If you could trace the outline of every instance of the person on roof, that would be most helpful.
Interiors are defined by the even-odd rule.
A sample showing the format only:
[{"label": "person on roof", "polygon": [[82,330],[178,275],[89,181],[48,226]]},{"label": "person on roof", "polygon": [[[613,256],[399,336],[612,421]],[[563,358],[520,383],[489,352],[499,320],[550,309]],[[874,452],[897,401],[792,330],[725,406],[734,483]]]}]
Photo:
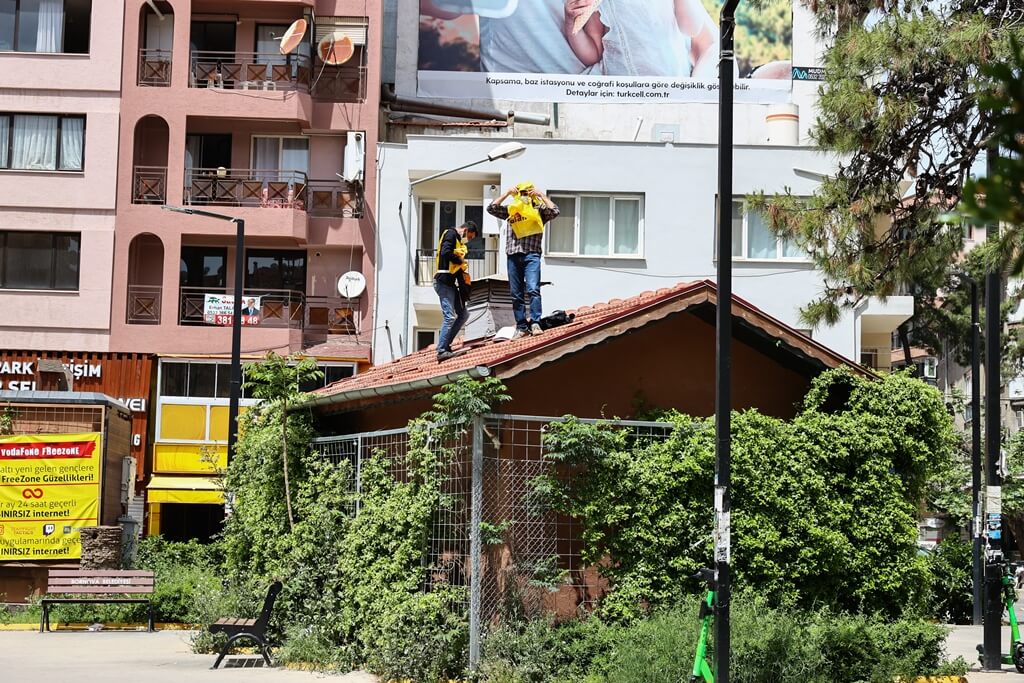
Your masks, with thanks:
[{"label": "person on roof", "polygon": [[[540,291],[541,271],[541,256],[543,248],[543,231],[545,225],[559,216],[559,207],[530,182],[523,182],[511,188],[487,207],[488,213],[506,222],[505,237],[508,276],[517,330],[513,338],[518,338],[531,334],[541,334],[542,303]],[[503,202],[511,196],[514,200],[505,207]],[[529,296],[529,319],[526,313],[526,300]]]},{"label": "person on roof", "polygon": [[468,250],[467,243],[478,235],[478,226],[472,221],[468,221],[458,227],[443,229],[438,243],[433,287],[439,298],[443,320],[436,347],[438,362],[463,354],[465,349],[455,352],[451,349],[451,345],[468,318],[466,305],[471,284],[466,257]]}]

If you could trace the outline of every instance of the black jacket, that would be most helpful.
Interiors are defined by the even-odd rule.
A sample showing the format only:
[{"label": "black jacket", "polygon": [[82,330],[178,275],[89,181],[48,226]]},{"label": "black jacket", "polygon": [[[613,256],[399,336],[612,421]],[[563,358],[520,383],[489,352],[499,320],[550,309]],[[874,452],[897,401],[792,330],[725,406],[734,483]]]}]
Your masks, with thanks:
[{"label": "black jacket", "polygon": [[462,265],[463,259],[456,255],[454,251],[458,243],[459,237],[456,229],[447,228],[442,235],[439,246],[439,252],[436,261],[435,278],[445,284],[452,286],[455,284],[455,278],[450,272],[451,265]]}]

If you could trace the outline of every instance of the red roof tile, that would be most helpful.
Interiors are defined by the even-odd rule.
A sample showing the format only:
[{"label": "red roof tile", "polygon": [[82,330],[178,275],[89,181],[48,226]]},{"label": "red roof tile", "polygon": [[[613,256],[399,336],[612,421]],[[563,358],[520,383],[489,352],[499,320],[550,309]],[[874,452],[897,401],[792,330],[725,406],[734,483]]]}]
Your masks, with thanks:
[{"label": "red roof tile", "polygon": [[[645,292],[627,299],[618,299],[592,306],[584,306],[570,312],[576,316],[572,323],[548,330],[542,334],[508,341],[487,340],[464,346],[453,344],[453,349],[467,348],[466,354],[439,363],[433,346],[387,363],[378,365],[352,377],[341,380],[315,392],[314,403],[343,403],[349,400],[348,394],[362,390],[374,390],[415,381],[437,379],[481,366],[490,368],[553,348],[570,339],[594,332],[607,324],[622,320],[647,309],[659,307],[677,299],[705,294],[710,301],[714,299],[716,288],[713,282],[705,280],[678,284],[674,287]],[[734,312],[738,306],[746,318],[763,321],[764,326],[792,337],[793,344],[810,349],[820,358],[828,357],[833,365],[854,364],[829,349],[809,339],[739,298],[734,296]]]}]

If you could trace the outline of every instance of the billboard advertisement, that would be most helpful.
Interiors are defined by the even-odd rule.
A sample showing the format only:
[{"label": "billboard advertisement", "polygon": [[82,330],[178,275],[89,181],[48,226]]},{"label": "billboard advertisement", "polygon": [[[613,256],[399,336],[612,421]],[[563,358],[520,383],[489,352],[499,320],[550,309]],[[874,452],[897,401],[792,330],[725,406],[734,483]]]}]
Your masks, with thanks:
[{"label": "billboard advertisement", "polygon": [[[233,295],[212,294],[206,294],[204,300],[204,323],[230,327],[233,323],[234,299]],[[261,297],[247,296],[242,299],[242,312],[241,325],[246,326],[260,325]]]},{"label": "billboard advertisement", "polygon": [[[421,97],[566,102],[717,102],[717,75],[719,51],[718,2],[714,0],[420,0],[417,94]],[[735,92],[737,102],[784,102],[790,100],[792,79],[792,5],[790,0],[767,0],[760,4],[742,3],[737,13],[735,48],[737,68]]]},{"label": "billboard advertisement", "polygon": [[31,560],[76,559],[81,557],[80,528],[98,525],[102,454],[100,433],[44,434],[0,437],[0,560]]}]

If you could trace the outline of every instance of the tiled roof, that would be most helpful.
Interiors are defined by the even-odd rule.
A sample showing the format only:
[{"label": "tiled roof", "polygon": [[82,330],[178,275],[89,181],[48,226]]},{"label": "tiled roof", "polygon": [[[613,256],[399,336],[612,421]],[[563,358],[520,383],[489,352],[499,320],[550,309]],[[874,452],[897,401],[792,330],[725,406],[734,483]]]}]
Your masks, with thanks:
[{"label": "tiled roof", "polygon": [[[454,343],[452,349],[469,348],[466,354],[441,362],[437,362],[435,346],[371,368],[367,371],[339,381],[315,392],[313,404],[342,403],[364,397],[374,390],[425,380],[438,380],[482,367],[494,369],[556,348],[569,341],[597,333],[607,326],[684,299],[692,301],[691,305],[714,301],[716,289],[713,282],[704,280],[678,284],[674,287],[645,292],[626,299],[618,299],[574,309],[575,318],[572,323],[548,330],[542,334],[508,341],[483,340],[466,347]],[[768,332],[785,336],[791,346],[812,350],[810,354],[833,366],[852,363],[829,349],[811,340],[737,297],[733,297],[734,316],[739,315],[748,321],[761,321]]]}]

